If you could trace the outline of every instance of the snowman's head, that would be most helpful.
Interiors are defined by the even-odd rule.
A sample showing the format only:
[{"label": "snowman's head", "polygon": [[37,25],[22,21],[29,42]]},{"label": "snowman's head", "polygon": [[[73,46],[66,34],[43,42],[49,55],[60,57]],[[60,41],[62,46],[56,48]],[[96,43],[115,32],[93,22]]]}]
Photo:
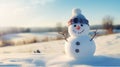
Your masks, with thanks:
[{"label": "snowman's head", "polygon": [[[75,36],[88,35],[90,27],[89,29],[89,27],[88,20],[82,15],[80,10],[77,9],[73,11],[77,12],[73,14],[75,15],[71,18],[73,19],[70,19],[69,23],[68,21],[68,31],[70,35],[71,36]],[[79,11],[80,11],[80,12],[79,13]],[[72,13],[73,13],[73,12],[72,11]]]}]

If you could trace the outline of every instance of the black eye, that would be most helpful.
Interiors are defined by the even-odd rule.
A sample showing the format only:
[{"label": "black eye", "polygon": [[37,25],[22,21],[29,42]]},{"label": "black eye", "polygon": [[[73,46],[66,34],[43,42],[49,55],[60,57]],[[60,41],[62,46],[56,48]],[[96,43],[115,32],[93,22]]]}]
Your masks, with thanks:
[{"label": "black eye", "polygon": [[76,27],[76,25],[73,26]]},{"label": "black eye", "polygon": [[83,24],[80,25],[83,26]]}]

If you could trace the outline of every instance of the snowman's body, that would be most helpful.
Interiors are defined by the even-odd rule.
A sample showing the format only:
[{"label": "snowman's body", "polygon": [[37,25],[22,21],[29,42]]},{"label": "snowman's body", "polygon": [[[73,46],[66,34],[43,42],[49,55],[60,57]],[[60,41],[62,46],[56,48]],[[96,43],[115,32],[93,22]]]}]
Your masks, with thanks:
[{"label": "snowman's body", "polygon": [[90,37],[86,35],[87,36],[73,37],[69,37],[67,42],[65,44],[65,51],[67,55],[74,58],[78,58],[81,59],[93,56],[93,55],[95,51],[95,45],[93,41],[90,41]]},{"label": "snowman's body", "polygon": [[79,11],[75,11],[80,13],[76,14],[77,15],[79,16],[75,16],[72,20],[71,19],[69,23],[70,25],[68,27],[68,31],[70,35],[70,36],[65,43],[65,53],[69,56],[77,59],[81,59],[90,57],[94,55],[95,49],[95,45],[93,40],[90,40],[92,39],[88,36],[89,32],[89,26],[88,22],[84,16],[82,15],[81,14]]}]

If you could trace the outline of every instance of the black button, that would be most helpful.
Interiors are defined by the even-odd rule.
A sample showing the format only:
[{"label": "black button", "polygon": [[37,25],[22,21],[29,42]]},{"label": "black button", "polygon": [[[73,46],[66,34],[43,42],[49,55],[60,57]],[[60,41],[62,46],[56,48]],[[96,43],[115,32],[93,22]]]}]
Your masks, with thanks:
[{"label": "black button", "polygon": [[75,49],[75,52],[78,53],[79,53],[79,49]]},{"label": "black button", "polygon": [[79,43],[77,40],[76,45],[80,45],[80,41]]}]

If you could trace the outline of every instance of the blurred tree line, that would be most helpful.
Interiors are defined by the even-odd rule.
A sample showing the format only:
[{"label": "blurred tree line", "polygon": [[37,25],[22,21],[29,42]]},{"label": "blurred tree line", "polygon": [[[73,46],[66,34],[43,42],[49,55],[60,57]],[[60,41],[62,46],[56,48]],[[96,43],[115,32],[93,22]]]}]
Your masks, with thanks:
[{"label": "blurred tree line", "polygon": [[103,23],[103,27],[107,32],[107,34],[112,34],[113,32],[113,26],[114,18],[113,17],[108,15],[109,16],[105,16],[102,21]]},{"label": "blurred tree line", "polygon": [[117,29],[115,30],[120,29],[120,25],[114,25],[114,17],[113,17],[109,15],[106,15],[108,16],[103,17],[102,21],[102,25],[98,25],[90,26],[90,27],[92,30],[97,29],[102,29],[106,30],[107,35],[108,34],[112,34],[114,29]]}]

